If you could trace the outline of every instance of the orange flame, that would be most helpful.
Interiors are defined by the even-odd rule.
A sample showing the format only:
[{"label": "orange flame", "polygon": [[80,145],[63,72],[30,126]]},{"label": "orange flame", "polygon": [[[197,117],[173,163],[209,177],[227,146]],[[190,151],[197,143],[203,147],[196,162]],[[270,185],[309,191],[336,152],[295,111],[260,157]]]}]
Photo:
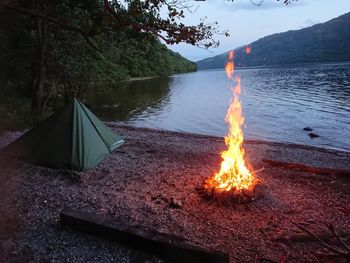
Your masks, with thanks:
[{"label": "orange flame", "polygon": [[228,77],[228,78],[232,79],[233,74],[234,70],[234,65],[233,61],[234,57],[234,51],[230,51],[229,54],[229,60],[226,65],[225,67],[225,71]]},{"label": "orange flame", "polygon": [[246,46],[245,49],[244,49],[246,54],[250,54],[251,52],[251,47],[250,46]]},{"label": "orange flame", "polygon": [[[208,185],[223,191],[238,190],[238,191],[249,188],[250,186],[254,184],[254,176],[247,167],[244,157],[245,152],[242,145],[243,143],[243,135],[242,126],[245,120],[242,114],[242,106],[239,98],[241,90],[241,81],[239,76],[235,76],[236,86],[232,89],[233,93],[233,97],[231,100],[229,108],[227,112],[225,120],[229,125],[229,131],[227,136],[225,136],[225,143],[228,148],[227,150],[222,152],[221,155],[222,159],[220,171],[206,181]],[[233,61],[234,53],[232,50],[229,55],[229,60],[224,69],[231,80],[234,72],[234,65]]]}]

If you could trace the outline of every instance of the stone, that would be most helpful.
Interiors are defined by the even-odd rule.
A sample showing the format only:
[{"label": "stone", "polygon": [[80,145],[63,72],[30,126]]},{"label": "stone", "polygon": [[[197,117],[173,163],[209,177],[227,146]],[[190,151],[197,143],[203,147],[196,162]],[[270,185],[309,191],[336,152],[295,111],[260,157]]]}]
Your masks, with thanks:
[{"label": "stone", "polygon": [[314,130],[310,127],[304,127],[303,130],[306,131],[312,131]]},{"label": "stone", "polygon": [[169,205],[171,208],[175,208],[176,209],[181,208],[183,204],[182,203],[181,201],[174,198],[170,198]]},{"label": "stone", "polygon": [[320,137],[320,136],[314,133],[310,133],[307,135],[311,138],[315,138]]}]

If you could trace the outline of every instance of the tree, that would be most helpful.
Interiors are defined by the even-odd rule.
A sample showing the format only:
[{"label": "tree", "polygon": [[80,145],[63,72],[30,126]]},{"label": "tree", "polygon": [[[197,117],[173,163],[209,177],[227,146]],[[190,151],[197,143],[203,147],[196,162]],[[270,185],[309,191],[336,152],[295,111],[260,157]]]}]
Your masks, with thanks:
[{"label": "tree", "polygon": [[[219,32],[215,23],[207,23],[203,20],[197,25],[191,26],[181,23],[185,10],[191,10],[191,0],[74,0],[53,0],[49,1],[41,0],[3,0],[0,4],[0,8],[22,14],[32,18],[31,24],[36,26],[32,29],[35,33],[37,46],[33,65],[32,108],[39,113],[44,111],[48,101],[57,88],[59,78],[64,78],[65,82],[72,80],[66,85],[79,82],[74,80],[84,79],[82,75],[83,66],[79,68],[79,64],[94,63],[101,65],[107,63],[103,57],[103,53],[109,52],[110,45],[106,45],[104,39],[117,43],[131,36],[135,38],[149,36],[161,39],[168,44],[176,44],[182,42],[197,46],[206,48],[219,46],[219,42],[214,39],[215,34],[221,33],[228,36],[228,32]],[[78,52],[67,56],[67,45],[75,47]],[[69,67],[63,65],[77,66],[70,70],[63,70]],[[161,10],[167,10],[165,17],[161,15]],[[85,44],[89,45],[90,49],[80,48]],[[69,33],[62,38],[62,30]],[[55,72],[52,68],[56,68],[56,76],[50,73]],[[83,55],[86,59],[80,58],[78,57]],[[56,58],[56,64],[51,60]],[[75,86],[72,90],[79,90]],[[291,2],[284,0],[285,4]]]},{"label": "tree", "polygon": [[[35,74],[33,78],[32,108],[40,113],[43,112],[50,97],[55,89],[56,84],[52,85],[48,85],[47,81],[48,77],[48,55],[55,47],[52,43],[51,38],[55,38],[59,31],[58,29],[63,29],[78,35],[85,40],[87,44],[98,52],[102,52],[103,47],[98,45],[99,40],[102,36],[107,37],[114,34],[122,34],[126,35],[135,34],[143,35],[148,34],[158,37],[162,39],[169,44],[184,42],[204,47],[217,46],[218,44],[213,38],[215,31],[214,25],[201,23],[196,26],[186,26],[176,21],[184,16],[183,8],[188,8],[188,5],[183,5],[182,1],[168,2],[164,0],[148,0],[144,1],[136,0],[128,0],[123,4],[118,0],[110,1],[106,0],[100,1],[93,0],[81,1],[66,1],[23,0],[19,1],[9,1],[1,3],[1,7],[10,10],[27,15],[35,19],[35,27],[37,47],[34,70]],[[159,12],[162,7],[167,7],[168,15],[166,18],[162,18]],[[76,40],[71,43],[74,47]],[[69,79],[66,74],[65,78]]]}]

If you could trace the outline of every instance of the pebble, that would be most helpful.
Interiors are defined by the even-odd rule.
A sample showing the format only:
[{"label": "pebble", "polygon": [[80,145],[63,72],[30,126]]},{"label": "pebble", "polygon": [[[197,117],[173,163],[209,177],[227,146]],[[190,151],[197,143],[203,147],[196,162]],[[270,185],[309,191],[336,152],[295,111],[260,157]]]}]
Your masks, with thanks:
[{"label": "pebble", "polygon": [[[190,242],[199,246],[220,248],[238,257],[232,261],[249,262],[254,255],[253,251],[248,253],[244,248],[258,245],[263,253],[277,255],[276,245],[281,243],[268,244],[269,240],[289,231],[291,219],[301,223],[310,218],[320,221],[330,220],[337,226],[349,225],[350,205],[348,191],[346,183],[335,178],[332,186],[337,192],[329,188],[329,182],[318,185],[317,177],[299,178],[298,172],[279,169],[266,168],[263,174],[269,189],[265,197],[248,205],[239,205],[228,208],[203,202],[193,189],[211,174],[211,169],[220,163],[219,152],[224,146],[221,140],[164,132],[164,138],[157,132],[131,128],[120,128],[129,141],[134,139],[134,146],[126,145],[124,150],[135,154],[138,159],[132,163],[128,157],[117,152],[107,157],[98,169],[81,173],[80,184],[76,183],[72,180],[66,180],[67,176],[60,171],[34,167],[22,163],[9,166],[6,159],[0,159],[4,165],[0,172],[12,175],[2,189],[3,211],[14,211],[20,215],[20,235],[8,237],[11,243],[6,250],[7,254],[16,249],[14,257],[19,262],[107,262],[118,262],[159,262],[150,255],[145,255],[135,250],[130,250],[118,244],[67,229],[59,224],[59,212],[65,207],[114,216],[118,221],[139,224],[157,231],[185,236]],[[349,154],[326,152],[295,147],[288,148],[271,144],[252,144],[247,145],[248,153],[260,160],[266,150],[270,150],[271,158],[299,156],[299,151],[305,163],[316,158],[328,165],[346,164]],[[144,139],[158,150],[151,156],[142,154]],[[290,248],[291,257],[300,259],[299,248]],[[303,244],[307,250],[319,248],[311,242]],[[109,175],[101,175],[104,164],[108,166]],[[310,181],[317,189],[308,188],[303,184]],[[312,257],[306,256],[299,261],[313,261]],[[132,174],[145,174],[135,179]],[[269,225],[264,226],[266,221],[270,221]],[[338,212],[336,217],[331,215]]]},{"label": "pebble", "polygon": [[170,198],[169,206],[172,208],[173,208],[177,209],[182,207],[182,205],[183,205],[181,201],[173,198]]}]

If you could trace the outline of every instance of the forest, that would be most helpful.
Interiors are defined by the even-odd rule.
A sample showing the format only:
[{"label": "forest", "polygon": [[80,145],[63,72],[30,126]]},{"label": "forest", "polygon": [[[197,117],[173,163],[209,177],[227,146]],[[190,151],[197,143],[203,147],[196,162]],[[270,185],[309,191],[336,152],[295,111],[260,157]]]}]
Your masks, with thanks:
[{"label": "forest", "polygon": [[[166,76],[176,73],[196,71],[196,64],[184,58],[180,54],[170,51],[154,32],[140,31],[120,23],[111,25],[113,19],[106,11],[103,1],[50,1],[50,3],[36,1],[17,1],[13,3],[0,5],[0,87],[2,95],[0,99],[0,109],[1,125],[2,129],[20,125],[31,125],[74,97],[79,97],[88,92],[106,92],[113,88],[117,88],[119,82],[134,77],[155,76]],[[135,18],[138,10],[131,5],[141,1],[131,1],[127,7],[117,6],[118,1],[114,1],[113,11],[119,15],[124,12],[127,19]],[[160,21],[157,13],[142,6],[141,16],[147,14],[156,21]],[[126,12],[134,12],[132,17]],[[137,25],[134,20],[129,24]],[[169,5],[169,11],[174,11]]]}]

